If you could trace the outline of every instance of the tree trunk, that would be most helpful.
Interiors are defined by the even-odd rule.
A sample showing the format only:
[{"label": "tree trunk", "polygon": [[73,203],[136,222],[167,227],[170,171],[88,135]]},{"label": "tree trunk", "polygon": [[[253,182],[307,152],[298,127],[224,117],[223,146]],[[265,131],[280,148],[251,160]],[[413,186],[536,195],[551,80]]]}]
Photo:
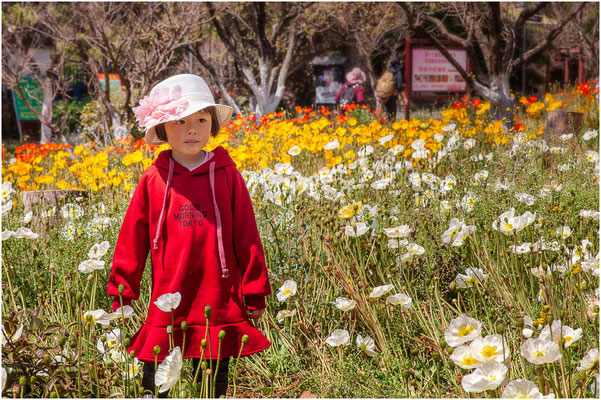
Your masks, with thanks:
[{"label": "tree trunk", "polygon": [[42,80],[43,99],[42,112],[41,129],[40,144],[49,143],[52,139],[52,130],[51,126],[53,114],[53,102],[54,94],[52,90],[52,81],[50,77],[47,77]]},{"label": "tree trunk", "polygon": [[515,106],[515,103],[510,94],[509,76],[504,73],[490,76],[490,85],[486,86],[477,83],[474,88],[479,95],[491,102],[491,110],[494,116],[494,119],[503,121],[506,128],[511,129],[513,126],[513,118]]},{"label": "tree trunk", "polygon": [[[33,211],[33,218],[31,222],[31,229],[42,237],[48,228],[53,229],[58,228],[62,219],[60,214],[60,210],[67,202],[79,202],[88,198],[88,193],[83,190],[47,190],[45,191],[26,191],[22,193],[22,199],[24,206],[24,212],[26,215],[29,211]],[[46,208],[51,208],[56,206],[56,211],[52,217],[43,217],[41,211]]]},{"label": "tree trunk", "polygon": [[[113,140],[117,139],[123,139],[127,136],[129,132],[126,125],[122,121],[121,116],[118,110],[113,107],[110,111],[112,132],[112,138],[108,138]],[[105,143],[106,147],[112,143]]]}]

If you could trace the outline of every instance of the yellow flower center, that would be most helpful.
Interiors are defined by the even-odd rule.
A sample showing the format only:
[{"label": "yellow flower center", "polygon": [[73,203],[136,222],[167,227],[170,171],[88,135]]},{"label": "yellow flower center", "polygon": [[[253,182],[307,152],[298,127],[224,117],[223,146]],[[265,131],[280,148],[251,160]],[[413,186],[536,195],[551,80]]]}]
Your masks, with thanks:
[{"label": "yellow flower center", "polygon": [[285,288],[283,292],[284,296],[285,295],[291,294],[289,293],[291,292],[289,288]]},{"label": "yellow flower center", "polygon": [[463,326],[463,327],[459,329],[457,336],[461,338],[462,337],[469,335],[470,333],[474,331],[474,329],[470,326]]},{"label": "yellow flower center", "polygon": [[485,346],[482,350],[481,354],[482,354],[483,357],[488,358],[492,357],[495,355],[496,355],[497,350],[496,347],[490,346]]},{"label": "yellow flower center", "polygon": [[569,336],[565,336],[564,338],[565,342],[569,342],[573,340],[573,338]]},{"label": "yellow flower center", "polygon": [[494,381],[496,380],[496,376],[491,374],[492,375],[489,375],[483,378],[487,381]]},{"label": "yellow flower center", "polygon": [[544,357],[546,354],[546,352],[544,351],[537,351],[532,355],[535,357]]},{"label": "yellow flower center", "polygon": [[480,281],[474,277],[471,278],[465,281],[466,285],[470,287],[471,287],[476,283]]},{"label": "yellow flower center", "polygon": [[466,355],[468,356],[465,356],[461,362],[462,362],[462,365],[464,365],[468,366],[476,364],[478,362],[470,355]]},{"label": "yellow flower center", "polygon": [[508,231],[512,230],[513,229],[513,225],[509,223],[506,223],[505,225],[505,229]]}]

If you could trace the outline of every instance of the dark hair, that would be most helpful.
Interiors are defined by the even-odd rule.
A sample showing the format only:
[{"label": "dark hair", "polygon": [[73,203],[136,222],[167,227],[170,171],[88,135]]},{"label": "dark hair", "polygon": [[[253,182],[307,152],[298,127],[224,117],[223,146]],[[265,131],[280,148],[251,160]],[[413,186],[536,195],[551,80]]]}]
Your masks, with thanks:
[{"label": "dark hair", "polygon": [[[211,115],[211,136],[215,137],[220,130],[220,126],[217,115],[215,106],[211,106],[204,109],[202,109]],[[155,126],[155,131],[158,139],[162,141],[167,142],[167,137],[165,127],[165,122]]]}]

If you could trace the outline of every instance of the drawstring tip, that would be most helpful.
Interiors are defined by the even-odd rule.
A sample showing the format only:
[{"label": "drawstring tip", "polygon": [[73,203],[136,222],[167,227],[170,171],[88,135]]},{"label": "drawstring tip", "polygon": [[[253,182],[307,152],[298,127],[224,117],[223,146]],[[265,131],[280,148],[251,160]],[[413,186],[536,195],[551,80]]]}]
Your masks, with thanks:
[{"label": "drawstring tip", "polygon": [[226,279],[229,278],[229,271],[226,269],[225,269],[222,274],[222,278]]},{"label": "drawstring tip", "polygon": [[158,250],[158,245],[156,241],[154,242],[153,243],[153,250]]}]

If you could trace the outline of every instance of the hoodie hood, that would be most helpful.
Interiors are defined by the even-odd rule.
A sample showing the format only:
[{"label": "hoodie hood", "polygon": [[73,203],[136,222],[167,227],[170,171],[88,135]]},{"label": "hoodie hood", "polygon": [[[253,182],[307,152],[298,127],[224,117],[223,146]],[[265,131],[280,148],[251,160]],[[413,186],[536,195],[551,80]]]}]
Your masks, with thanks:
[{"label": "hoodie hood", "polygon": [[213,202],[216,218],[216,227],[219,257],[222,271],[222,278],[229,278],[229,271],[227,267],[223,239],[223,230],[220,211],[216,200],[215,191],[215,169],[223,168],[229,166],[235,166],[234,162],[223,147],[219,146],[212,151],[212,156],[200,166],[191,171],[189,169],[174,161],[172,157],[172,150],[162,151],[153,163],[157,167],[168,171],[168,175],[164,197],[160,215],[152,245],[152,250],[158,250],[158,244],[166,210],[167,200],[174,174],[196,175],[203,174],[208,172]]}]

